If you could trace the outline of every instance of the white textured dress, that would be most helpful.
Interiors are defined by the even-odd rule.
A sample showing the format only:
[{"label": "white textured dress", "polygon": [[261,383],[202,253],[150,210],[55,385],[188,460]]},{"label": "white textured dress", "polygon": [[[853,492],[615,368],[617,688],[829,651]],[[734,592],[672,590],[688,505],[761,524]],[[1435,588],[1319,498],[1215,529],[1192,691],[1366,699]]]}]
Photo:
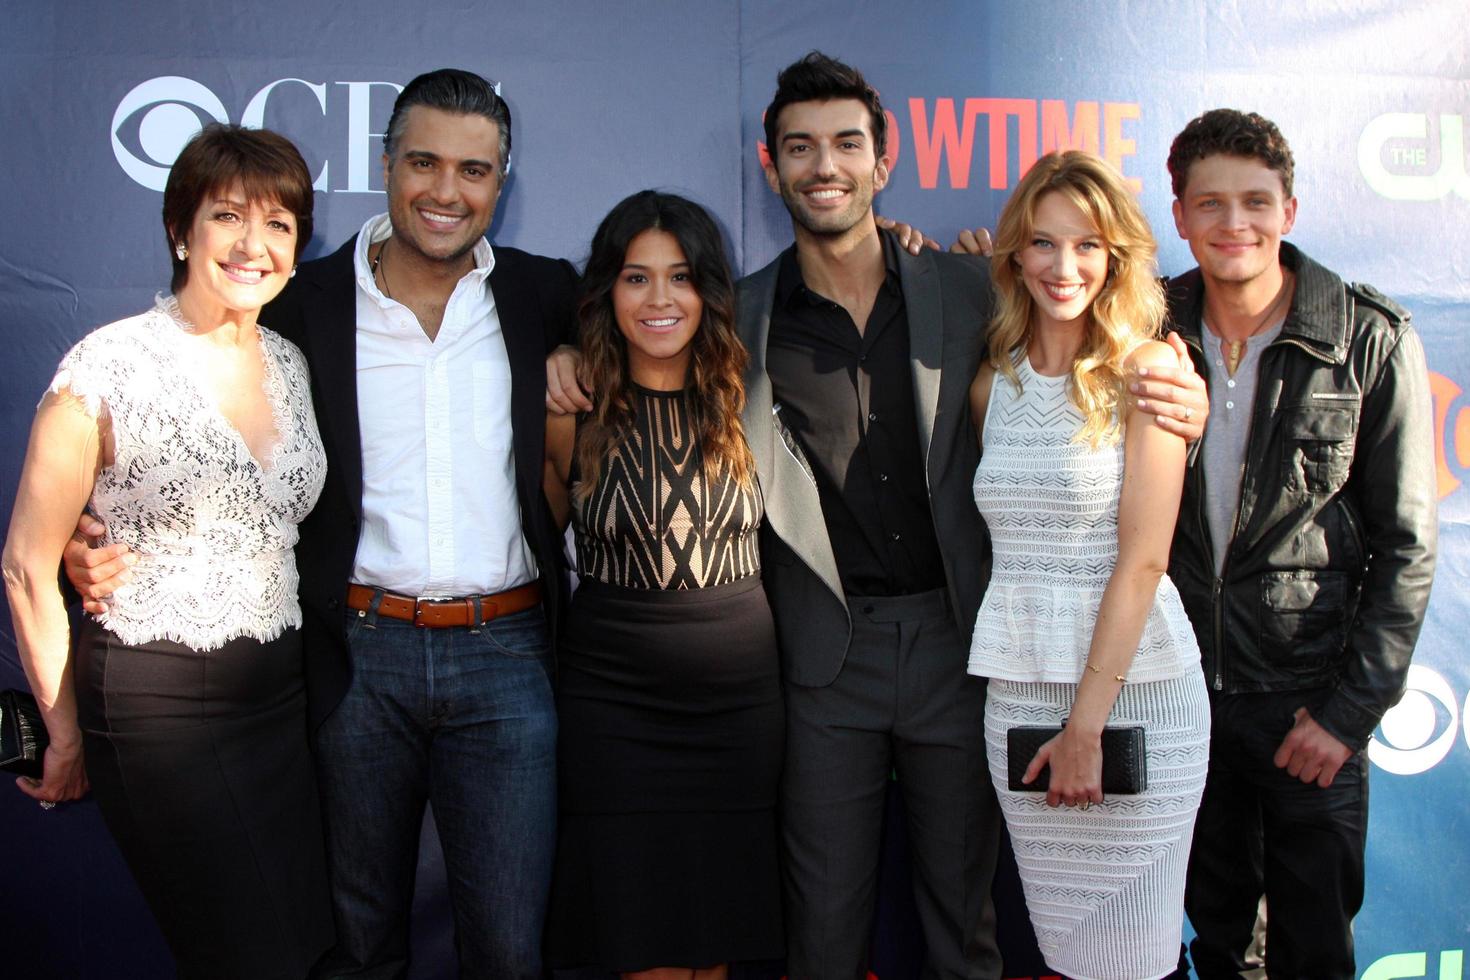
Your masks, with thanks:
[{"label": "white textured dress", "polygon": [[1108,724],[1142,724],[1146,727],[1148,790],[1137,796],[1110,796],[1088,809],[1046,806],[1044,792],[1011,793],[1007,787],[1006,731],[1017,725],[1060,724],[1068,714],[1088,653],[1099,604],[1117,558],[1117,514],[1123,474],[1123,443],[1094,447],[1073,440],[1084,419],[1068,396],[1069,377],[1042,377],[1023,356],[1016,367],[1022,390],[997,373],[984,426],[982,459],[974,480],[975,501],[991,533],[995,563],[973,636],[968,672],[989,678],[985,731],[991,772],[1007,823],[1038,944],[1048,966],[1078,980],[1135,980],[1165,976],[1177,967],[1188,851],[1208,763],[1209,710],[1196,641],[1173,582],[1162,578],[1139,647]]}]

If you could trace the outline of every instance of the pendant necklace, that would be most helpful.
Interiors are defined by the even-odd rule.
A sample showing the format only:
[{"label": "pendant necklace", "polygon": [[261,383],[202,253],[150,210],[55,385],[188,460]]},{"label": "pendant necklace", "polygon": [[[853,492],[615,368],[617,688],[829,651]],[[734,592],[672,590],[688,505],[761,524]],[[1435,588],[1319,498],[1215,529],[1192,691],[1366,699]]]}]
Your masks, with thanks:
[{"label": "pendant necklace", "polygon": [[376,281],[381,274],[381,288],[385,298],[392,299],[386,278],[386,265],[382,262],[386,251],[386,238],[371,263],[371,271]]},{"label": "pendant necklace", "polygon": [[1243,357],[1247,341],[1253,337],[1274,320],[1276,313],[1286,299],[1291,295],[1294,277],[1289,270],[1284,270],[1284,281],[1278,294],[1255,327],[1242,340],[1227,340],[1221,337],[1221,347],[1228,374],[1233,377]]}]

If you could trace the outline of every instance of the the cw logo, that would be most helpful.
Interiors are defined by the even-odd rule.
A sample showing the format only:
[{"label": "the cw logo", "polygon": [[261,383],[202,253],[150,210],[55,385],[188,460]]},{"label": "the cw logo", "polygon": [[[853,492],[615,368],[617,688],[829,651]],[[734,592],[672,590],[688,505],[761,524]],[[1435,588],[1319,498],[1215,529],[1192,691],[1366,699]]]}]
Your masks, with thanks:
[{"label": "the cw logo", "polygon": [[[1470,201],[1470,175],[1467,171],[1463,118],[1455,114],[1440,114],[1438,118],[1439,139],[1438,160],[1434,161],[1428,139],[1429,115],[1414,113],[1388,113],[1372,119],[1363,130],[1358,143],[1358,165],[1369,187],[1386,199],[1408,201],[1435,201],[1453,193]],[[1385,149],[1392,166],[1412,172],[1392,172],[1384,163]],[[1423,173],[1432,163],[1437,168],[1431,173]]]},{"label": "the cw logo", "polygon": [[1432,371],[1428,373],[1433,404],[1435,457],[1438,496],[1442,499],[1460,486],[1462,479],[1451,468],[1452,461],[1461,475],[1470,467],[1470,408],[1461,404],[1451,417],[1451,410],[1463,392],[1460,386],[1444,375]]}]

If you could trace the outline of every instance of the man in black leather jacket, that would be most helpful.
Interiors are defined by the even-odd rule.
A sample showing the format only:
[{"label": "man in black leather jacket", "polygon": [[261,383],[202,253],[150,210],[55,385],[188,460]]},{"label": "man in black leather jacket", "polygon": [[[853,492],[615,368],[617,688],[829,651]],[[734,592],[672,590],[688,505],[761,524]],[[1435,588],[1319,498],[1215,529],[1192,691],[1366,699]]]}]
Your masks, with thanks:
[{"label": "man in black leather jacket", "polygon": [[1257,115],[1216,109],[1189,123],[1170,149],[1175,221],[1200,266],[1169,283],[1170,314],[1210,386],[1212,411],[1198,459],[1186,479],[1169,571],[1181,593],[1198,636],[1214,714],[1209,774],[1194,839],[1185,904],[1198,935],[1190,950],[1200,977],[1239,976],[1251,938],[1259,897],[1267,897],[1266,968],[1271,977],[1355,977],[1350,921],[1361,905],[1367,809],[1366,740],[1401,694],[1430,591],[1437,533],[1430,396],[1423,349],[1405,311],[1370,287],[1348,284],[1282,240],[1295,219],[1291,152],[1276,126]]}]

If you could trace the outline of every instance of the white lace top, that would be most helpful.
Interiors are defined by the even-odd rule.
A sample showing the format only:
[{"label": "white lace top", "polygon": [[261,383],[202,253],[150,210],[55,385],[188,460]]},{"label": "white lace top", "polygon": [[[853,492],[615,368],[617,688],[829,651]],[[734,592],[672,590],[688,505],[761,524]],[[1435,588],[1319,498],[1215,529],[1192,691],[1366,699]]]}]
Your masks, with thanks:
[{"label": "white lace top", "polygon": [[[1083,423],[1083,415],[1068,397],[1069,377],[1042,377],[1023,356],[1017,366],[1022,392],[997,371],[984,424],[982,458],[974,478],[974,497],[994,543],[993,573],[977,618],[968,667],[971,674],[1017,681],[1078,682],[1085,665],[1100,601],[1117,558],[1117,515],[1123,475],[1123,442],[1094,448],[1071,440]],[[1197,668],[1201,654],[1174,583],[1162,577],[1136,655],[1127,673],[1130,683],[1175,678]]]},{"label": "white lace top", "polygon": [[108,543],[125,542],[139,557],[132,582],[116,591],[101,622],[127,644],[167,639],[199,649],[213,649],[238,636],[265,641],[302,622],[293,547],[298,539],[297,525],[316,502],[324,481],[326,463],[311,404],[307,368],[300,350],[271,330],[260,328],[266,390],[279,439],[262,467],[240,435],[196,382],[194,343],[172,297],[160,297],[154,310],[98,328],[66,353],[50,386],[52,392],[68,391],[81,400],[90,416],[109,415],[115,447],[113,463],[98,474],[89,507],[108,527]]}]

